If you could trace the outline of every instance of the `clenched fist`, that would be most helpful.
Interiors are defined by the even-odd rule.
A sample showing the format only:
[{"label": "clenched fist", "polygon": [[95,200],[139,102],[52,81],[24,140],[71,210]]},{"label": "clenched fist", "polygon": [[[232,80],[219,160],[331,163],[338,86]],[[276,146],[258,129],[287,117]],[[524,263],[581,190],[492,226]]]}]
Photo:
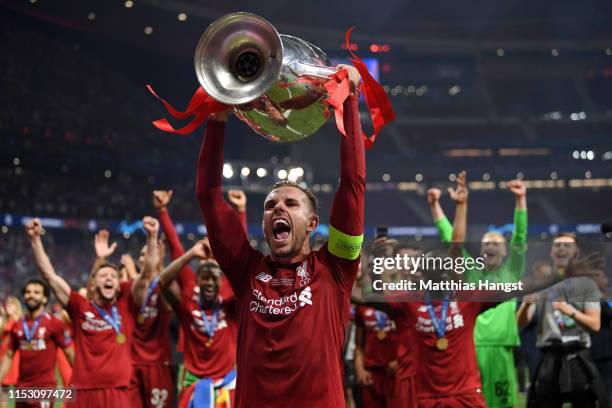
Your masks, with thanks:
[{"label": "clenched fist", "polygon": [[153,193],[153,201],[155,208],[159,211],[167,207],[172,197],[173,191],[171,190],[154,190]]},{"label": "clenched fist", "polygon": [[245,193],[241,190],[229,190],[228,193],[228,198],[231,204],[239,211],[246,211],[247,200],[246,197]]},{"label": "clenched fist", "polygon": [[32,239],[38,237],[42,236],[42,226],[41,222],[39,218],[35,218],[27,222],[26,227],[25,225],[27,235]]}]

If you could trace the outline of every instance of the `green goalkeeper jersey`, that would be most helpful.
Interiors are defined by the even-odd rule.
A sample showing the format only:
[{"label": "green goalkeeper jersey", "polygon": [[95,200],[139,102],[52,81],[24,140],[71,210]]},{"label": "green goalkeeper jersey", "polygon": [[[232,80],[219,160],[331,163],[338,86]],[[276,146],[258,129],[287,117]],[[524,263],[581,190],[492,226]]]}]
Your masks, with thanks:
[{"label": "green goalkeeper jersey", "polygon": [[[474,268],[465,271],[465,281],[475,283],[484,280],[507,283],[518,282],[523,276],[526,268],[527,234],[527,210],[521,209],[515,209],[514,216],[514,229],[509,250],[509,257],[496,269],[492,271]],[[474,332],[475,346],[519,346],[520,340],[515,316],[517,300],[511,300],[500,304],[496,307],[487,311],[478,317]],[[453,228],[448,218],[444,217],[435,222],[443,243],[450,244],[453,232]],[[470,256],[465,250],[464,256]]]}]

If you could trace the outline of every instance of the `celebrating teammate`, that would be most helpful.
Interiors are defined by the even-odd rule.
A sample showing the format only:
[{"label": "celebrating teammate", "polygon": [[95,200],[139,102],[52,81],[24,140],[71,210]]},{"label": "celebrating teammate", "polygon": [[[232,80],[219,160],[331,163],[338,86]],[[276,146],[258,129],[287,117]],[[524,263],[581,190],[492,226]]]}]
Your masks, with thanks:
[{"label": "celebrating teammate", "polygon": [[[171,310],[169,305],[163,299],[159,285],[159,275],[163,269],[164,245],[156,241],[160,227],[158,221],[149,217],[144,224],[147,234],[147,244],[142,248],[139,260],[140,268],[143,275],[140,285],[135,288],[136,302],[138,313],[133,333],[132,354],[134,365],[133,375],[130,384],[130,398],[133,408],[144,407],[160,408],[173,406],[174,396],[174,375],[171,363],[170,328]],[[153,252],[157,252],[156,256],[146,256]]]},{"label": "celebrating teammate", "polygon": [[[233,299],[225,299],[219,295],[221,272],[216,262],[211,259],[211,251],[206,241],[198,241],[193,247],[171,263],[160,275],[160,287],[179,319],[184,335],[185,371],[181,381],[183,389],[179,398],[179,407],[186,408],[191,400],[197,400],[207,408],[213,408],[217,406],[233,406],[236,372],[235,368],[236,354],[236,322],[235,303]],[[189,262],[195,258],[203,260],[197,268],[197,279],[195,274],[184,276],[181,288],[180,299],[170,290],[170,286]]]},{"label": "celebrating teammate", "polygon": [[[41,221],[36,218],[27,223],[26,228],[40,273],[51,289],[57,299],[67,310],[73,325],[75,353],[72,385],[76,388],[76,399],[73,406],[82,407],[103,407],[130,406],[128,388],[132,372],[131,348],[134,319],[138,312],[133,299],[132,290],[144,284],[143,275],[132,283],[119,283],[119,268],[112,264],[100,261],[96,262],[91,278],[92,299],[88,300],[72,289],[64,279],[57,274],[44,249],[41,237],[42,231]],[[149,220],[145,219],[145,226],[149,225]]]},{"label": "celebrating teammate", "polygon": [[[0,379],[4,378],[10,367],[14,354],[17,350],[21,352],[17,387],[55,388],[57,384],[55,369],[57,361],[56,350],[61,349],[65,354],[69,361],[73,362],[74,354],[71,339],[64,336],[63,323],[45,310],[50,294],[49,288],[41,281],[37,279],[30,279],[23,287],[23,298],[26,309],[25,317],[18,324],[13,326],[9,334],[9,340],[8,349],[0,365]],[[21,404],[23,406],[37,407],[44,406],[44,400],[36,403]]]},{"label": "celebrating teammate", "polygon": [[[478,317],[474,335],[479,368],[481,373],[484,394],[488,408],[508,408],[514,406],[517,392],[516,385],[516,371],[514,361],[513,348],[520,344],[517,326],[515,322],[516,299],[499,305]],[[526,188],[520,180],[513,180],[507,183],[508,189],[515,195],[514,230],[509,248],[510,255],[504,260],[508,252],[505,239],[499,232],[488,232],[482,237],[481,254],[484,259],[484,270],[470,269],[465,273],[465,280],[469,282],[487,281],[508,283],[520,281],[525,270],[527,222]],[[440,205],[440,189],[429,189],[428,198],[434,221],[439,231],[442,241],[447,244],[451,241],[453,229]],[[453,200],[456,193],[454,189],[448,189]]]},{"label": "celebrating teammate", "polygon": [[398,367],[398,343],[395,323],[383,312],[367,306],[358,306],[356,312],[356,328],[355,370],[358,381],[361,385],[362,406],[365,408],[394,407],[393,401],[396,393],[396,374]]},{"label": "celebrating teammate", "polygon": [[311,252],[309,240],[319,221],[316,211],[316,199],[309,191],[294,183],[279,183],[272,187],[264,202],[263,232],[271,251],[271,256],[265,256],[251,247],[238,218],[223,199],[221,177],[223,162],[224,124],[230,111],[214,114],[209,122],[199,159],[196,189],[215,259],[229,279],[236,297],[239,328],[237,361],[238,379],[236,393],[236,406],[279,407],[344,407],[341,352],[344,338],[344,329],[349,313],[349,297],[357,271],[363,231],[363,201],[365,186],[365,156],[355,90],[359,79],[357,70],[347,66],[352,92],[343,106],[346,137],[341,137],[341,171],[340,184],[331,209],[329,242],[318,251]]}]

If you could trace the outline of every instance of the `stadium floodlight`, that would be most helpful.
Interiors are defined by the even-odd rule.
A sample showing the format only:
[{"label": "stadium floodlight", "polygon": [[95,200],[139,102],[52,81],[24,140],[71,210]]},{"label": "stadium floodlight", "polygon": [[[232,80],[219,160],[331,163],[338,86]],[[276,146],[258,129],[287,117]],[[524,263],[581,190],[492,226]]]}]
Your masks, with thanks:
[{"label": "stadium floodlight", "polygon": [[227,163],[223,165],[223,176],[227,179],[229,179],[233,177],[234,173],[234,171],[231,165]]}]

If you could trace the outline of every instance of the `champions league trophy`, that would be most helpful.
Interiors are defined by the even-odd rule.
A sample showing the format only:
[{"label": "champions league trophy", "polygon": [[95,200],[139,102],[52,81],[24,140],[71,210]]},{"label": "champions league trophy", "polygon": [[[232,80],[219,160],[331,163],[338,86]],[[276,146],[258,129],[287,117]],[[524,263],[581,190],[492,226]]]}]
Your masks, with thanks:
[{"label": "champions league trophy", "polygon": [[322,50],[302,39],[287,35],[279,35],[274,27],[266,19],[250,13],[233,13],[220,18],[210,25],[199,41],[195,55],[195,68],[199,82],[208,95],[221,103],[234,106],[236,115],[258,133],[271,140],[286,142],[300,140],[313,134],[332,116],[331,107],[323,101],[328,96],[324,84],[339,71],[331,66],[330,61]]}]

